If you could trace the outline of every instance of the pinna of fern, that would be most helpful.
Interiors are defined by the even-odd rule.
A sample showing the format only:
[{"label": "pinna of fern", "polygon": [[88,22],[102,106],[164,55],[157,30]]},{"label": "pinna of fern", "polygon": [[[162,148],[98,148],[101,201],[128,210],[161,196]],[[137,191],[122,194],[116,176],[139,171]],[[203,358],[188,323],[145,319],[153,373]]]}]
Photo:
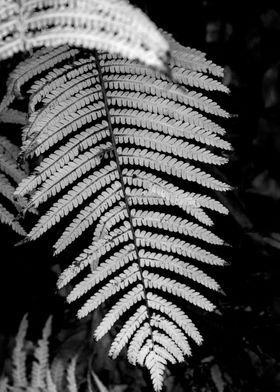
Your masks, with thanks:
[{"label": "pinna of fern", "polygon": [[[68,303],[83,297],[87,297],[77,314],[83,318],[105,302],[111,306],[94,333],[96,339],[100,339],[120,320],[122,325],[114,339],[109,354],[115,359],[126,345],[128,360],[133,364],[139,364],[149,368],[155,391],[162,389],[165,365],[180,362],[191,353],[190,339],[201,345],[202,337],[190,316],[196,308],[211,312],[216,308],[204,293],[210,290],[220,291],[218,283],[204,271],[203,265],[221,266],[226,262],[212,250],[224,243],[210,228],[213,224],[213,211],[224,214],[228,211],[215,197],[215,192],[226,191],[231,187],[211,175],[211,167],[225,164],[230,145],[224,138],[225,130],[215,118],[226,118],[229,114],[208,96],[211,91],[226,93],[228,89],[220,82],[221,68],[210,62],[200,52],[181,46],[171,39],[172,57],[170,64],[173,77],[172,83],[166,75],[142,65],[111,54],[96,51],[92,53],[62,46],[53,51],[44,48],[18,66],[11,75],[8,88],[12,98],[4,98],[1,108],[12,109],[16,102],[18,92],[29,97],[29,122],[24,128],[21,155],[27,159],[41,157],[33,172],[19,186],[15,194],[29,197],[27,209],[45,205],[45,211],[26,237],[32,240],[37,239],[53,227],[62,227],[66,217],[70,217],[54,246],[55,255],[77,243],[84,233],[91,231],[91,241],[59,278],[58,287],[62,288],[75,278],[76,282],[83,270],[87,276],[75,284],[68,296]],[[203,295],[198,289],[204,286]]]}]

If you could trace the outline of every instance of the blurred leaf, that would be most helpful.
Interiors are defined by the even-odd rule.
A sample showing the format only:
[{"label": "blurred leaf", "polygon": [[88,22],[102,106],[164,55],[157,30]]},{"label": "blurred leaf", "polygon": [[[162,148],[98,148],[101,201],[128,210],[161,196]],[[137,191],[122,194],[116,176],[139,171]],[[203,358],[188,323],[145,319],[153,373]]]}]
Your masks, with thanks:
[{"label": "blurred leaf", "polygon": [[280,184],[273,178],[271,176],[267,169],[261,173],[257,175],[254,179],[251,184],[251,186],[247,191],[247,192],[256,193],[256,194],[264,196],[269,197],[275,200],[279,200],[280,198]]},{"label": "blurred leaf", "polygon": [[223,379],[222,375],[221,370],[218,364],[214,364],[210,369],[211,376],[212,380],[215,385],[218,392],[224,392],[224,389],[226,385]]},{"label": "blurred leaf", "polygon": [[214,43],[220,41],[221,31],[221,26],[222,28],[221,21],[219,20],[215,21],[212,21],[207,24],[206,29],[206,42],[209,43]]},{"label": "blurred leaf", "polygon": [[280,30],[280,16],[278,12],[274,9],[268,9],[266,12],[261,15],[261,19],[265,28],[271,29],[274,30]]},{"label": "blurred leaf", "polygon": [[262,363],[259,357],[256,353],[249,349],[245,349],[245,351],[250,359],[252,366],[256,372],[257,376],[259,377],[261,376],[263,372],[263,368]]},{"label": "blurred leaf", "polygon": [[264,106],[266,109],[271,107],[278,106],[280,103],[280,99],[279,82],[278,84],[279,78],[279,68],[277,65],[273,65],[275,66],[270,67],[265,73],[263,77],[262,89],[262,93],[264,102]]},{"label": "blurred leaf", "polygon": [[96,373],[92,370],[91,373],[95,383],[97,387],[99,392],[109,392],[109,391],[104,385],[99,378]]}]

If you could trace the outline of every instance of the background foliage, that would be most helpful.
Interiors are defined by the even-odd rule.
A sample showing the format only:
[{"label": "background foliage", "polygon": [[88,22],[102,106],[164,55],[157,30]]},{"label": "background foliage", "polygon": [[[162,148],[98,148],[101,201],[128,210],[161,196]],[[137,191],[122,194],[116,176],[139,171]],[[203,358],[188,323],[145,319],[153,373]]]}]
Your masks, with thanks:
[{"label": "background foliage", "polygon": [[[279,114],[280,96],[280,11],[277,2],[261,1],[258,6],[252,1],[245,2],[230,0],[188,0],[186,9],[182,11],[182,1],[174,0],[168,5],[140,0],[133,2],[142,7],[157,24],[173,34],[182,43],[205,51],[212,60],[226,67],[225,82],[231,89],[231,96],[223,105],[237,115],[229,123],[229,138],[235,149],[224,174],[236,189],[226,201],[232,215],[217,228],[232,245],[231,266],[221,272],[219,279],[227,295],[219,302],[222,317],[216,316],[201,320],[205,343],[186,364],[174,368],[166,383],[166,391],[271,392],[280,391],[280,230],[279,223],[280,201],[280,119]],[[80,343],[88,340],[90,326],[87,321],[75,321],[75,307],[65,308],[63,296],[55,292],[56,273],[59,267],[45,249],[45,240],[14,247],[19,238],[5,227],[1,229],[2,258],[0,280],[1,313],[0,336],[0,368],[10,348],[13,336],[24,313],[28,312],[30,321],[29,338],[38,338],[49,313],[54,313],[54,338],[52,344],[56,351],[62,343],[66,358],[76,351]],[[95,371],[107,386],[118,386],[116,390],[143,391],[151,390],[147,374],[130,366],[123,360],[113,362],[102,355],[109,343],[105,339],[100,343],[89,342],[93,353],[90,357],[88,345],[83,351],[82,358],[92,360]],[[5,80],[3,76],[13,66],[10,62],[1,65],[2,85]],[[8,136],[17,141],[20,136],[14,134],[11,126]],[[82,368],[79,373],[80,383],[84,382]]]}]

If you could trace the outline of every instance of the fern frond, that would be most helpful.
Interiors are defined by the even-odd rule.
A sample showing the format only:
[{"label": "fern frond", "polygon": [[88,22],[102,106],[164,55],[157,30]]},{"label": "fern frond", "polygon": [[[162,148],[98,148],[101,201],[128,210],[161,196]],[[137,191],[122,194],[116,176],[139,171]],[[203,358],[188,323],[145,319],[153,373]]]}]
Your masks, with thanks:
[{"label": "fern frond", "polygon": [[[2,100],[0,106],[0,111],[4,114],[6,109],[15,101],[15,99],[22,96],[21,91],[22,86],[36,76],[45,71],[54,67],[60,63],[74,56],[78,53],[77,49],[72,49],[67,46],[62,46],[50,51],[47,47],[36,51],[33,56],[28,58],[24,61],[18,64],[17,66],[9,75],[7,86],[8,86],[7,91]],[[10,2],[14,2],[13,0]]]},{"label": "fern frond", "polygon": [[189,107],[172,101],[165,98],[149,96],[143,93],[120,91],[121,92],[108,90],[108,101],[111,106],[122,106],[125,108],[133,108],[138,110],[151,112],[173,118],[178,121],[184,122],[197,127],[202,128],[213,133],[221,134],[224,130],[218,125],[198,112]]},{"label": "fern frond", "polygon": [[[126,74],[128,69],[125,63],[119,64],[111,62],[104,67],[104,71],[113,75],[107,77],[105,86],[110,90],[129,91],[138,92],[171,100],[178,103],[182,103],[189,106],[194,107],[204,112],[223,117],[229,117],[228,113],[224,110],[215,102],[201,94],[173,84],[165,80],[161,80],[156,78],[154,73],[146,69],[136,68],[130,68],[129,70],[132,74]],[[204,86],[206,90],[217,90],[218,85],[223,92],[225,87],[209,78],[203,80],[203,85],[201,81],[200,74],[193,73],[192,75],[197,78],[199,86],[194,86],[202,88]],[[194,81],[188,76],[188,86],[193,87]],[[176,74],[180,73],[173,70],[173,75],[176,79]],[[123,75],[118,74],[123,72]],[[138,73],[134,74],[133,71]]]},{"label": "fern frond", "polygon": [[156,228],[165,230],[169,232],[175,232],[196,238],[197,238],[206,242],[218,245],[222,245],[224,242],[214,234],[208,230],[198,225],[169,214],[154,212],[138,210],[132,209],[133,222],[136,227],[140,227],[142,225]]},{"label": "fern frond", "polygon": [[16,217],[19,211],[25,207],[27,201],[22,196],[15,198],[14,194],[17,184],[23,180],[26,175],[17,165],[16,161],[19,149],[4,136],[0,136],[0,194],[3,198],[0,204],[0,222],[9,226],[18,234],[23,236],[27,234],[24,229],[17,219]]},{"label": "fern frond", "polygon": [[[43,182],[59,171],[61,168],[69,162],[74,160],[82,151],[90,147],[99,142],[99,133],[92,133],[93,129],[89,127],[89,130],[85,131],[78,135],[70,139],[66,145],[61,147],[47,158],[43,159],[41,163],[37,166],[36,171],[39,175],[30,177],[25,181],[21,183],[20,193],[25,195],[25,194],[30,193],[35,189]],[[105,131],[104,127],[102,127],[101,132]],[[102,145],[100,149],[102,151]]]},{"label": "fern frond", "polygon": [[151,318],[151,325],[165,332],[165,334],[171,338],[173,342],[177,345],[185,356],[190,356],[191,354],[191,349],[187,339],[180,329],[173,323],[157,314],[153,314]]},{"label": "fern frond", "polygon": [[143,250],[140,251],[141,261],[141,268],[150,267],[169,270],[170,272],[174,272],[199,283],[211,289],[216,291],[220,289],[220,287],[216,281],[202,271],[195,267],[191,264],[178,259],[171,256],[160,253],[150,252],[146,252]]},{"label": "fern frond", "polygon": [[[142,170],[130,170],[124,169],[123,171],[125,183],[130,186],[137,186],[146,190],[150,190],[150,193],[154,193],[156,195],[161,196],[167,201],[169,200],[179,206],[184,206],[186,203],[186,206],[199,208],[202,207],[218,212],[222,214],[227,214],[228,210],[218,201],[208,196],[183,191],[183,190],[173,185],[173,183],[164,180],[158,176]],[[203,223],[207,225],[204,221]],[[189,211],[186,212],[190,213]]]},{"label": "fern frond", "polygon": [[[143,300],[143,290],[141,286],[137,286],[123,296],[110,310],[103,319],[95,331],[94,335],[97,340],[101,339],[112,327],[117,320],[127,311],[132,307],[139,301]],[[143,320],[145,319],[141,318]]]},{"label": "fern frond", "polygon": [[[105,211],[122,198],[122,192],[121,185],[117,180],[113,185],[102,192],[100,196],[96,198],[94,202],[93,202],[78,214],[77,216],[65,231],[61,237],[54,246],[56,253],[60,252],[64,249],[70,244],[98,219]],[[37,227],[33,234],[37,234]],[[31,238],[33,233],[29,233]]]},{"label": "fern frond", "polygon": [[[67,186],[72,183],[83,174],[98,166],[101,161],[103,153],[111,147],[109,143],[91,149],[83,154],[78,155],[77,158],[70,162],[59,170],[52,176],[44,181],[40,180],[43,184],[32,198],[30,205],[37,206],[41,203],[47,200],[50,196],[54,196]],[[33,175],[23,181],[18,188],[15,193],[16,196],[26,194],[31,189],[33,189],[32,181],[36,180]]]},{"label": "fern frond", "polygon": [[15,345],[13,350],[12,361],[12,376],[14,383],[15,387],[22,387],[22,388],[26,387],[28,383],[26,373],[27,375],[26,366],[26,353],[24,345],[28,326],[27,315],[25,315],[22,320],[20,324],[19,329],[15,341]]},{"label": "fern frond", "polygon": [[26,231],[24,229],[15,219],[16,219],[14,215],[7,210],[4,206],[0,204],[0,222],[3,224],[5,224],[11,227],[13,231],[22,236],[26,235]]},{"label": "fern frond", "polygon": [[180,45],[171,40],[175,58],[170,63],[173,78],[172,82],[162,73],[113,55],[96,51],[88,55],[81,51],[38,73],[36,80],[21,83],[20,88],[29,98],[29,120],[23,131],[22,156],[35,161],[35,168],[27,179],[23,180],[15,193],[29,198],[27,208],[46,206],[38,221],[26,237],[33,241],[59,225],[61,234],[54,244],[55,255],[68,248],[87,231],[87,242],[84,248],[59,278],[57,287],[62,288],[80,275],[85,276],[76,281],[67,298],[68,303],[86,297],[78,312],[78,317],[84,317],[104,303],[111,306],[94,333],[96,339],[101,339],[119,320],[123,321],[110,349],[110,355],[115,359],[127,343],[130,363],[146,366],[150,370],[155,390],[161,390],[165,365],[182,361],[191,352],[188,337],[201,345],[202,337],[182,304],[186,302],[193,311],[213,311],[215,307],[206,294],[201,294],[199,290],[221,292],[220,286],[205,270],[205,265],[222,266],[227,262],[214,250],[225,243],[208,227],[212,226],[215,213],[228,214],[227,210],[215,197],[215,193],[230,190],[228,185],[212,174],[211,167],[224,164],[228,161],[227,153],[231,148],[219,119],[228,117],[226,111],[208,97],[207,92],[228,93],[220,81],[221,69],[208,61],[202,53],[187,48],[185,53]]},{"label": "fern frond", "polygon": [[227,163],[227,159],[216,155],[212,153],[208,150],[187,142],[183,142],[182,140],[168,136],[164,136],[156,132],[151,132],[144,130],[139,131],[134,128],[120,128],[122,129],[115,128],[116,141],[120,144],[135,144],[133,145],[152,149],[161,152],[166,152],[182,158],[213,164],[220,165]]},{"label": "fern frond", "polygon": [[157,295],[150,292],[147,294],[147,298],[149,307],[162,313],[166,315],[176,324],[190,337],[199,345],[202,343],[202,338],[199,332],[189,317],[178,307],[169,301],[162,297]]},{"label": "fern frond", "polygon": [[18,110],[12,109],[8,109],[1,113],[0,114],[0,122],[8,124],[13,124],[26,125],[27,121],[27,117],[26,113],[22,112]]},{"label": "fern frond", "polygon": [[47,369],[46,376],[46,388],[48,392],[58,392],[58,390],[55,383],[52,378],[50,369]]},{"label": "fern frond", "polygon": [[168,235],[157,234],[146,231],[141,231],[138,229],[136,230],[137,238],[137,242],[138,246],[155,248],[161,251],[166,251],[170,252],[200,261],[204,263],[215,265],[225,265],[225,261],[219,257],[197,246],[190,244],[175,237],[172,237]]},{"label": "fern frond", "polygon": [[7,377],[1,376],[0,379],[0,392],[8,392],[8,379]]},{"label": "fern frond", "polygon": [[[137,310],[126,322],[120,331],[116,336],[110,348],[109,355],[115,360],[121,351],[127,344],[131,338],[139,328],[140,326],[148,317],[147,308],[142,304]],[[107,329],[102,326],[106,322],[102,321],[103,324],[99,324],[98,328],[96,329],[95,334],[96,339],[100,339],[103,335],[103,329]],[[141,292],[141,286],[138,287],[139,293]],[[136,288],[132,290],[136,292]]]},{"label": "fern frond", "polygon": [[176,66],[191,70],[213,75],[222,78],[224,73],[223,68],[206,59],[206,54],[196,49],[188,47],[185,47],[175,40],[169,33],[163,32],[164,37],[165,36],[169,43],[172,54],[171,63]]},{"label": "fern frond", "polygon": [[64,382],[65,380],[65,360],[62,355],[57,354],[52,361],[50,368],[50,372],[51,378],[59,391],[63,389],[65,384]]},{"label": "fern frond", "polygon": [[[165,133],[174,136],[189,139],[193,139],[199,142],[207,145],[230,150],[231,148],[229,143],[218,136],[212,131],[206,130],[192,124],[185,123],[181,121],[162,115],[155,114],[153,113],[143,112],[133,109],[111,109],[112,121],[115,124],[124,124],[146,128]],[[224,135],[224,130],[221,128],[218,129],[218,135]],[[215,130],[217,133],[217,128]]]},{"label": "fern frond", "polygon": [[161,390],[163,384],[164,376],[164,371],[167,361],[174,364],[176,361],[174,357],[168,354],[168,352],[161,346],[152,343],[152,341],[148,341],[144,347],[139,351],[139,355],[138,362],[143,365],[145,363],[146,367],[149,369],[154,389],[157,391]]},{"label": "fern frond", "polygon": [[131,59],[138,59],[146,64],[165,69],[168,51],[168,44],[156,27],[142,12],[123,0],[78,0],[74,1],[56,0],[26,0],[22,3],[11,0],[1,3],[2,11],[0,15],[1,28],[0,57],[4,58],[12,56],[16,52],[42,46],[58,46],[64,44],[68,44],[83,47],[89,49],[95,49],[118,53]]},{"label": "fern frond", "polygon": [[75,375],[77,363],[77,355],[75,355],[71,360],[66,370],[66,374],[67,386],[68,392],[78,392],[78,389],[76,377]]},{"label": "fern frond", "polygon": [[[81,308],[78,312],[78,317],[80,318],[84,317],[95,309],[106,300],[117,293],[130,285],[134,284],[139,278],[139,272],[137,263],[134,263],[116,277],[114,278],[88,300],[86,302]],[[91,281],[89,285],[83,285],[83,284],[72,291],[69,295],[67,299],[69,303],[74,301],[81,296],[90,290],[91,286]]]},{"label": "fern frond", "polygon": [[51,325],[52,319],[50,316],[43,329],[42,334],[42,339],[39,340],[36,348],[34,352],[34,356],[35,360],[33,363],[31,374],[31,387],[34,388],[42,388],[42,389],[46,388],[46,382],[49,364],[49,340],[51,333]]},{"label": "fern frond", "polygon": [[220,191],[225,191],[231,189],[228,185],[214,178],[209,174],[196,167],[175,158],[169,155],[151,151],[144,149],[126,148],[118,147],[118,151],[120,162],[121,164],[126,165],[146,167],[161,173],[163,172],[186,180],[200,184],[203,186]]},{"label": "fern frond", "polygon": [[148,288],[152,289],[161,290],[169,293],[176,296],[181,297],[190,303],[197,306],[202,307],[200,308],[210,311],[214,311],[215,307],[211,302],[202,295],[187,286],[169,278],[165,278],[157,274],[151,273],[144,271],[143,274],[145,285]]}]

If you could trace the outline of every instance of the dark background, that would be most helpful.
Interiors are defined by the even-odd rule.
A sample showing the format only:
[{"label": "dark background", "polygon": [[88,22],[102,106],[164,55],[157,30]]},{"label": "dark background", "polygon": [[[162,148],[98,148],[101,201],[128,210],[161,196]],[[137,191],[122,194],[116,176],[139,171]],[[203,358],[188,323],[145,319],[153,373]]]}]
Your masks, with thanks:
[{"label": "dark background", "polygon": [[[172,375],[167,380],[167,391],[200,391],[273,392],[280,391],[280,181],[280,159],[280,15],[278,1],[261,1],[258,6],[254,1],[214,0],[171,1],[166,4],[157,0],[149,1],[140,0],[132,2],[144,9],[156,24],[171,33],[182,44],[206,51],[208,58],[225,67],[225,83],[231,88],[231,95],[223,104],[235,115],[228,123],[228,137],[235,149],[230,161],[223,174],[234,187],[234,191],[224,200],[232,214],[220,223],[220,230],[232,245],[230,254],[231,266],[222,272],[219,279],[227,295],[220,302],[221,317],[207,320],[203,323],[205,342],[202,348],[195,349],[194,357],[185,365],[172,369]],[[44,240],[14,248],[13,244],[20,239],[6,228],[1,228],[1,259],[0,293],[1,303],[0,346],[2,361],[8,351],[7,338],[13,336],[24,313],[28,312],[30,320],[30,337],[37,337],[48,314],[53,313],[55,317],[54,331],[66,326],[64,319],[65,301],[55,292],[56,268],[50,254],[45,249]],[[136,391],[149,389],[133,381],[134,373],[128,366],[123,372],[126,376],[125,382],[121,376],[110,374],[110,380],[120,379]],[[99,365],[100,377],[109,375]],[[73,318],[72,309],[67,309],[68,320]],[[112,365],[106,364],[108,372],[114,373]]]}]

